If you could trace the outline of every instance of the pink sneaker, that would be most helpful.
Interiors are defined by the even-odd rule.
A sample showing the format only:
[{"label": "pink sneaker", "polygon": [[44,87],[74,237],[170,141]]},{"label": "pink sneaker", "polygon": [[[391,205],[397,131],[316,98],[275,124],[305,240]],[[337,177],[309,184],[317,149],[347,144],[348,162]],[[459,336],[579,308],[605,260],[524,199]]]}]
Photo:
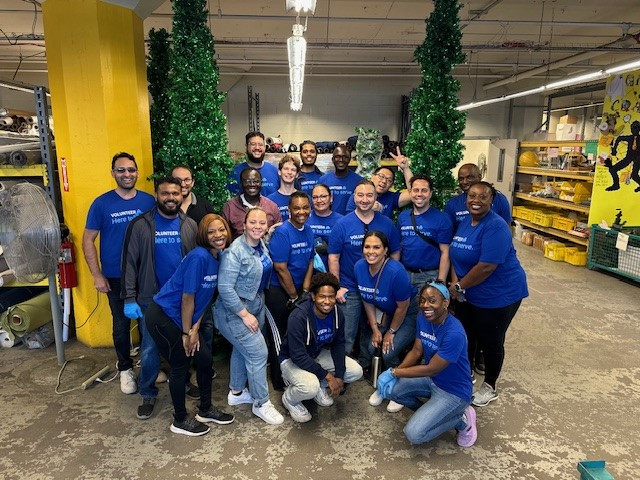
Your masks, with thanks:
[{"label": "pink sneaker", "polygon": [[465,448],[468,448],[474,445],[477,439],[476,413],[473,407],[470,404],[465,410],[464,414],[465,420],[468,426],[467,428],[463,430],[458,432],[457,441],[458,445]]}]

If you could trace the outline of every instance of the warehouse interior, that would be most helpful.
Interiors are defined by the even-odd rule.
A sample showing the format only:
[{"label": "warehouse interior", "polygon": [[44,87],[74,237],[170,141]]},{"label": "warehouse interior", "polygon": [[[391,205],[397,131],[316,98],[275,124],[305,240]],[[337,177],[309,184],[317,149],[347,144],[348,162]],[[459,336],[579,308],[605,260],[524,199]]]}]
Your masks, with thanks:
[{"label": "warehouse interior", "polygon": [[[509,329],[499,400],[478,410],[478,443],[466,451],[456,446],[451,433],[425,446],[411,446],[401,432],[410,415],[406,409],[394,415],[366,403],[372,387],[362,380],[354,385],[329,409],[309,405],[314,421],[300,425],[286,418],[284,426],[263,425],[246,407],[227,407],[228,360],[217,360],[213,391],[214,404],[234,410],[235,424],[216,427],[204,438],[177,438],[169,432],[172,409],[167,385],[161,386],[158,412],[146,423],[135,418],[138,395],[122,395],[117,382],[91,383],[85,391],[79,384],[107,365],[113,373],[114,350],[81,329],[63,346],[69,365],[61,372],[55,345],[31,350],[22,345],[0,349],[4,422],[0,430],[0,469],[2,478],[158,478],[187,477],[221,479],[305,478],[582,479],[576,465],[584,460],[603,460],[614,479],[634,479],[640,469],[640,441],[634,430],[640,386],[640,340],[638,288],[640,284],[639,237],[630,234],[631,253],[616,246],[616,237],[603,230],[599,235],[612,239],[615,256],[585,268],[592,246],[588,237],[575,236],[594,223],[614,224],[618,207],[630,226],[638,226],[637,194],[606,195],[596,167],[609,82],[601,75],[558,88],[497,101],[491,100],[636,61],[640,58],[640,6],[636,0],[471,0],[461,3],[459,14],[465,60],[451,72],[460,83],[459,105],[486,103],[466,110],[465,161],[488,160],[488,177],[514,206],[514,243],[528,279],[530,292]],[[433,12],[434,2],[418,0],[319,0],[314,14],[306,19],[307,57],[302,111],[293,113],[289,107],[289,72],[286,43],[297,16],[285,11],[285,2],[207,0],[208,22],[215,44],[230,152],[242,156],[248,124],[248,89],[259,94],[260,131],[289,143],[348,139],[358,126],[378,129],[393,140],[402,137],[403,98],[419,85],[421,74],[413,53],[425,38],[425,19]],[[68,98],[87,79],[71,78],[57,68],[83,62],[83,45],[77,45],[77,56],[48,52],[44,0],[0,0],[0,108],[36,116],[33,86],[65,92],[66,113],[56,115],[56,94],[45,99],[54,107],[50,125],[75,141],[68,159],[72,201],[65,200],[61,163],[53,163],[51,188],[58,188],[56,207],[68,217],[72,235],[80,236],[91,197],[114,186],[107,168],[96,174],[108,158],[90,159],[93,153],[129,149],[141,152],[141,171],[152,174],[148,135],[128,113],[152,100],[136,101],[144,71],[130,82],[131,97],[114,109],[107,96],[87,88],[73,105]],[[57,20],[96,3],[132,10],[142,23],[143,39],[123,31],[122,42],[137,44],[136,57],[148,46],[148,30],[173,27],[171,0],[66,0],[56,7]],[[562,160],[578,152],[592,167],[540,181],[540,173],[517,164],[521,152],[535,151],[534,162],[550,160],[552,148]],[[75,317],[76,327],[90,321],[105,330],[107,301],[82,284],[82,252],[76,251],[81,287],[91,299]],[[580,203],[577,189],[563,206],[531,193],[562,182],[588,187],[588,201]],[[546,207],[552,206],[571,227],[557,227]],[[79,111],[83,102],[106,112],[103,116]],[[496,167],[497,153],[506,149],[509,167]],[[566,252],[579,261],[553,261],[557,251]],[[106,37],[118,44],[118,33],[101,33],[91,43]],[[576,135],[561,139],[559,132],[572,124]],[[0,129],[0,147],[16,140]],[[45,174],[30,181],[46,188]],[[636,186],[627,179],[626,193]],[[640,79],[640,65],[631,72]],[[557,248],[544,248],[553,239]],[[152,191],[150,181],[140,187]],[[66,33],[57,31],[56,42]]]}]

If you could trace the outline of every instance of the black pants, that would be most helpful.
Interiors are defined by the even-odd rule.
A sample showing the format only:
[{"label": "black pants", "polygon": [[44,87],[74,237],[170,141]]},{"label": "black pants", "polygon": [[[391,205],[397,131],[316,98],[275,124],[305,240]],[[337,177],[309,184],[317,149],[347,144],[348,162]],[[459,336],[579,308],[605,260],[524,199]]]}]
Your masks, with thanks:
[{"label": "black pants", "polygon": [[124,300],[120,298],[121,288],[121,278],[109,277],[107,279],[111,290],[107,294],[109,304],[113,319],[113,325],[112,332],[114,345],[118,361],[118,370],[123,371],[131,369],[134,365],[130,355],[131,344],[130,337],[131,320],[124,315]]},{"label": "black pants", "polygon": [[[166,359],[170,366],[169,381],[170,392],[174,409],[174,417],[177,422],[183,421],[187,415],[185,404],[185,379],[188,374],[190,359],[186,354],[183,346],[181,329],[172,321],[156,303],[152,302],[145,315],[145,319],[150,335],[154,340],[162,357]],[[206,412],[211,408],[212,362],[212,355],[201,333],[199,333],[200,349],[195,352],[197,382],[200,390],[200,403],[199,408],[201,412]]]},{"label": "black pants", "polygon": [[270,377],[273,388],[277,390],[283,390],[285,386],[278,359],[281,344],[284,340],[287,331],[288,317],[290,312],[287,307],[287,303],[290,297],[282,287],[278,286],[271,286],[265,294],[265,303],[268,310],[272,316],[276,326],[272,326],[267,314],[267,321],[264,323],[268,333],[264,335],[267,341],[269,370]]},{"label": "black pants", "polygon": [[468,303],[460,309],[460,313],[456,309],[456,315],[461,321],[466,331],[469,345],[469,358],[472,363],[478,348],[484,352],[485,362],[485,382],[494,387],[500,374],[504,359],[504,343],[507,330],[522,301],[518,301],[508,306],[497,308],[481,308]]}]

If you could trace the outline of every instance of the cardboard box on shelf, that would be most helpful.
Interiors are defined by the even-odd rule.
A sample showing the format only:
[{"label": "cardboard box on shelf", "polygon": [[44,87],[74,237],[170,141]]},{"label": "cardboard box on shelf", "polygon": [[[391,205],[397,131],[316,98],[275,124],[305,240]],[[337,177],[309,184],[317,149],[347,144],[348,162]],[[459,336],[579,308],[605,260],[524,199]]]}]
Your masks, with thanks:
[{"label": "cardboard box on shelf", "polygon": [[578,123],[578,119],[576,116],[570,115],[565,115],[559,118],[559,124],[576,124]]}]

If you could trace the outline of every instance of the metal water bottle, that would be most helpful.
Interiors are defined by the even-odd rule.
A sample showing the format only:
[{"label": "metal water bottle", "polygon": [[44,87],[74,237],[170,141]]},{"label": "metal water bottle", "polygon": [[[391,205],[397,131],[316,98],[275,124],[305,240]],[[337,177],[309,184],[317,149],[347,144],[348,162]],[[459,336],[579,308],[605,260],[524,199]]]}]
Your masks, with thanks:
[{"label": "metal water bottle", "polygon": [[372,386],[377,389],[377,379],[380,373],[382,366],[382,357],[381,359],[382,354],[381,347],[376,347],[372,360],[371,367],[371,372]]}]

